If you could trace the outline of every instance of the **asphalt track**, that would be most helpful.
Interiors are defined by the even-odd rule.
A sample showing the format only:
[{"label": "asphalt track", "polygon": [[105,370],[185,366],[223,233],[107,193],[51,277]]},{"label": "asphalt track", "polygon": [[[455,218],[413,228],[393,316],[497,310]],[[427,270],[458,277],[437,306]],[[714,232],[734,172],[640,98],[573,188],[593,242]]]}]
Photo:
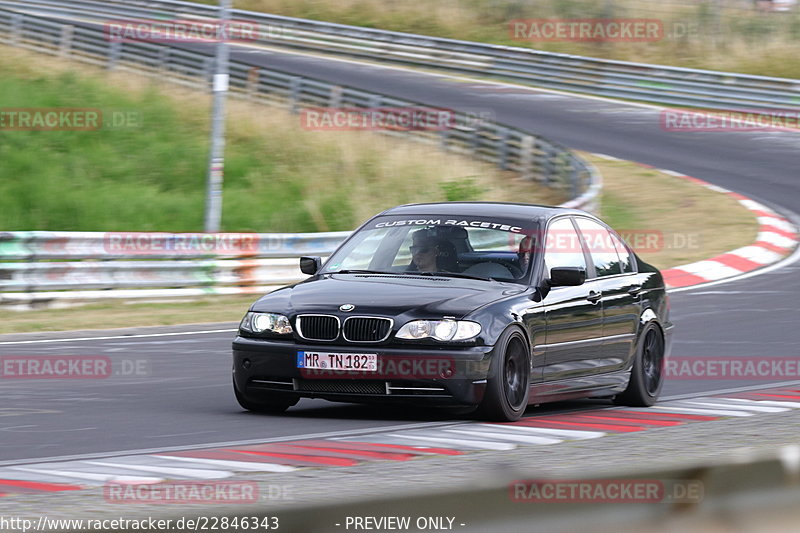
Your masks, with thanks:
[{"label": "asphalt track", "polygon": [[[142,374],[94,380],[4,381],[0,386],[3,398],[0,420],[1,462],[131,450],[149,450],[214,443],[280,438],[452,420],[452,414],[427,410],[383,409],[305,400],[280,418],[242,412],[235,403],[230,389],[230,331],[177,336],[141,337],[0,345],[0,355],[108,355],[118,366],[140,361]],[[300,74],[432,105],[471,111],[492,111],[498,121],[549,137],[572,148],[611,155],[685,173],[745,194],[790,216],[800,210],[800,134],[787,132],[711,133],[679,133],[662,131],[658,109],[609,101],[409,71],[290,53],[234,49],[231,59]],[[672,318],[676,325],[674,357],[797,357],[800,340],[797,299],[800,295],[800,265],[791,263],[776,270],[737,281],[672,294]],[[686,381],[668,381],[663,392],[666,396],[713,391],[751,385],[766,385],[769,381]],[[582,402],[547,407],[546,411],[581,408]],[[659,202],[642,194],[642,203]],[[529,416],[542,411],[531,408]]]}]

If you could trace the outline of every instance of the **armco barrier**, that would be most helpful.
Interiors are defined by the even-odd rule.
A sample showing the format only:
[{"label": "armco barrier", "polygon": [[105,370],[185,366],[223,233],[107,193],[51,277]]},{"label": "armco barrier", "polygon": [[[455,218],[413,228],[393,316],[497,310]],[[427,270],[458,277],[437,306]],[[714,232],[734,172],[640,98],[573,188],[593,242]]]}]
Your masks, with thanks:
[{"label": "armco barrier", "polygon": [[[601,59],[546,52],[526,48],[494,45],[359,27],[233,9],[232,18],[240,20],[257,21],[262,27],[260,43],[372,59],[500,78],[543,87],[595,95],[653,102],[673,106],[703,107],[715,109],[779,111],[800,110],[800,80],[749,75]],[[172,0],[94,1],[72,0],[30,0],[26,1],[0,1],[0,5],[12,9],[40,10],[55,13],[81,13],[100,19],[171,17],[179,19],[216,17],[216,6]]]},{"label": "armco barrier", "polygon": [[33,232],[0,232],[0,284],[0,305],[45,300],[119,298],[251,293],[298,281],[304,277],[298,267],[298,257],[304,255],[328,255],[348,236],[348,232],[293,234],[194,234],[83,232]]}]

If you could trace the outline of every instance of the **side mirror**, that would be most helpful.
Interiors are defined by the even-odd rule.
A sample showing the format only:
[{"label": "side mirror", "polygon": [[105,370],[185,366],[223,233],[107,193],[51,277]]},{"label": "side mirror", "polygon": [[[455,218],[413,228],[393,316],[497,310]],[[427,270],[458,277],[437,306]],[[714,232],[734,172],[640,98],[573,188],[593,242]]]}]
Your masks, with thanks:
[{"label": "side mirror", "polygon": [[314,275],[320,270],[321,266],[321,258],[318,256],[305,256],[300,258],[300,269],[302,273],[309,275]]},{"label": "side mirror", "polygon": [[586,270],[582,267],[558,267],[550,269],[549,285],[552,287],[565,286],[578,286],[584,284],[586,277]]}]

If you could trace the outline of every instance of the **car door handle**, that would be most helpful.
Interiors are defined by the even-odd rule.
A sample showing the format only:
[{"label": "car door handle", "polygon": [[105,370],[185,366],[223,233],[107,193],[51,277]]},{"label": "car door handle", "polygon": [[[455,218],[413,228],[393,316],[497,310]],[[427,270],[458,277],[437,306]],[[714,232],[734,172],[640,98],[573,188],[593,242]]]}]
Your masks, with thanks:
[{"label": "car door handle", "polygon": [[628,293],[632,296],[637,296],[642,290],[642,286],[640,285],[633,285],[628,289]]},{"label": "car door handle", "polygon": [[599,292],[594,291],[590,291],[586,298],[589,302],[595,303],[601,299],[602,294]]}]

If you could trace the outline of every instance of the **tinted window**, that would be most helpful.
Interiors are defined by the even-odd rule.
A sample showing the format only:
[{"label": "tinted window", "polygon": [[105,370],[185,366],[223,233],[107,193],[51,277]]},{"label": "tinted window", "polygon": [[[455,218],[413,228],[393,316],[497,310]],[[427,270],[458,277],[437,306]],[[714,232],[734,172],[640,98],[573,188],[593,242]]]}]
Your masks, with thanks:
[{"label": "tinted window", "polygon": [[632,259],[629,251],[627,247],[620,239],[617,235],[611,232],[611,237],[622,264],[622,268],[623,272],[628,273],[634,272]]},{"label": "tinted window", "polygon": [[578,218],[577,223],[584,241],[589,249],[596,271],[598,277],[613,275],[622,273],[620,260],[613,240],[608,230],[599,224],[591,220],[583,218]]},{"label": "tinted window", "polygon": [[581,267],[586,268],[586,262],[577,232],[576,232],[572,223],[569,219],[564,218],[555,221],[549,225],[545,247],[545,261],[546,275],[549,276],[550,269],[557,267]]}]

